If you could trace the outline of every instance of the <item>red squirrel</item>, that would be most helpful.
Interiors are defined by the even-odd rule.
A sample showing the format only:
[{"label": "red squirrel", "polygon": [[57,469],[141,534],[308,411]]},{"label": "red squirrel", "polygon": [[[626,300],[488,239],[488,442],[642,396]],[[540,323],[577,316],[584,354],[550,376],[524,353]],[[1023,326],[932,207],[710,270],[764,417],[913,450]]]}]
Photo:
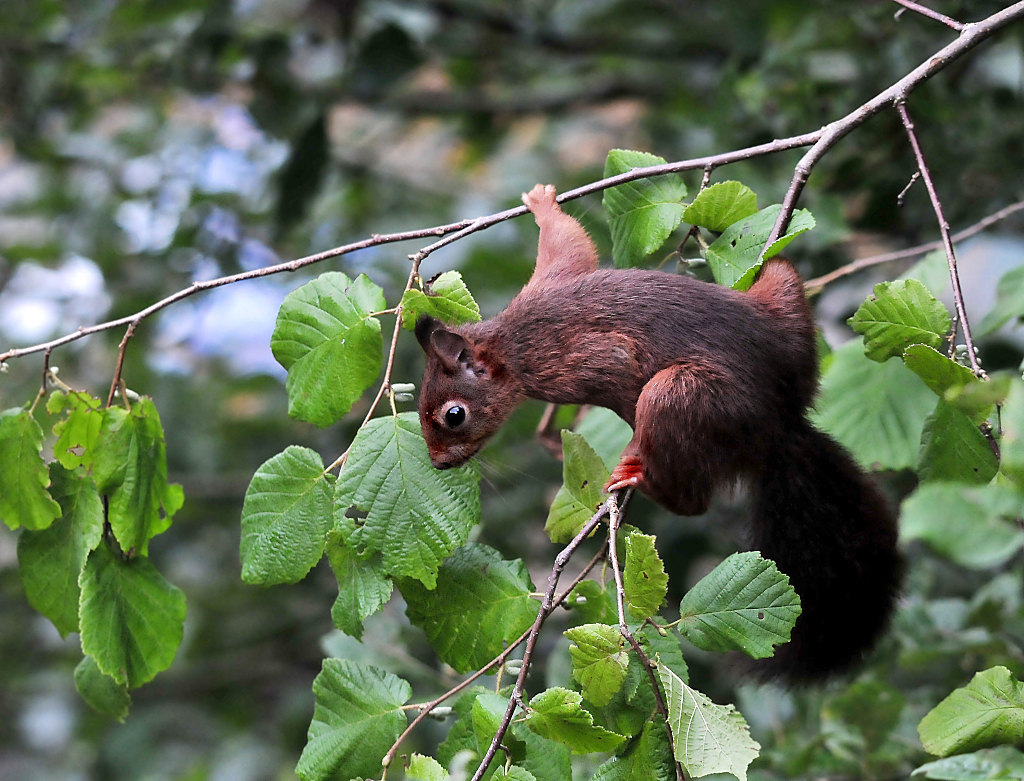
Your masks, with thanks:
[{"label": "red squirrel", "polygon": [[897,521],[886,500],[845,450],[806,419],[819,383],[815,326],[799,275],[786,260],[768,260],[746,293],[675,274],[641,269],[598,269],[598,252],[584,228],[557,205],[554,186],[538,185],[522,197],[540,228],[536,267],[528,283],[503,312],[490,320],[451,328],[424,314],[416,324],[416,335],[428,358],[418,405],[432,465],[441,470],[465,464],[525,397],[561,404],[589,404],[610,408],[635,430],[604,489],[635,487],[672,512],[687,516],[706,513],[715,490],[742,481],[752,488],[752,547],[774,561],[801,597],[802,609],[790,642],[777,648],[775,656],[752,664],[755,676],[809,682],[852,667],[879,638],[894,608],[904,566],[897,548]]}]

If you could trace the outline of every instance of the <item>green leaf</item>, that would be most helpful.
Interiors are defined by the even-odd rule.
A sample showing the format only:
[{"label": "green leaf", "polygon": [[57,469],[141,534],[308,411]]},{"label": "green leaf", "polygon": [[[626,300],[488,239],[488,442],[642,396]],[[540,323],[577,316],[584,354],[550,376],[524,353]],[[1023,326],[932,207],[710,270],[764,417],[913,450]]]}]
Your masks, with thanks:
[{"label": "green leaf", "polygon": [[[471,712],[473,730],[476,740],[478,757],[482,759],[494,738],[507,709],[509,701],[506,697],[491,693],[478,695],[473,702]],[[508,749],[512,748],[515,741],[510,732],[506,732],[501,744]],[[488,768],[493,768],[500,764],[499,757],[503,752],[497,752]]]},{"label": "green leaf", "polygon": [[407,718],[401,707],[411,696],[411,688],[407,682],[387,672],[346,660],[329,658],[324,660],[322,670],[313,683],[315,709],[308,733],[308,741],[297,764],[296,773],[304,781],[326,781],[330,779],[375,778],[382,774],[381,760],[406,726]]},{"label": "green leaf", "polygon": [[413,624],[423,629],[438,656],[458,672],[465,673],[483,667],[534,624],[540,605],[531,595],[534,589],[526,567],[521,560],[505,561],[497,550],[481,544],[471,543],[456,550],[439,568],[435,589],[429,590],[416,580],[402,580],[400,589],[407,603],[407,615]]},{"label": "green leaf", "polygon": [[78,620],[80,593],[78,581],[89,554],[101,542],[103,527],[103,507],[92,477],[67,470],[55,461],[49,466],[52,483],[50,492],[61,507],[61,517],[47,529],[40,531],[23,531],[18,541],[19,571],[28,601],[37,610],[52,621],[62,636],[78,631]]},{"label": "green leaf", "polygon": [[412,412],[372,420],[357,433],[344,468],[335,487],[335,527],[340,529],[347,544],[361,559],[382,552],[386,572],[394,576],[416,578],[429,588],[434,587],[440,562],[467,541],[470,529],[480,518],[479,475],[471,466],[440,471],[432,467],[421,431],[418,415]]},{"label": "green leaf", "polygon": [[414,329],[417,319],[425,314],[438,319],[450,326],[479,321],[481,319],[478,305],[464,282],[460,273],[456,271],[449,271],[441,274],[426,284],[424,292],[413,288],[404,292],[401,302],[403,327],[410,330]]},{"label": "green leaf", "polygon": [[124,561],[101,543],[90,555],[81,576],[80,628],[83,653],[94,658],[100,670],[131,690],[146,683],[170,665],[182,640],[185,614],[185,598],[181,591],[166,581],[146,556]]},{"label": "green leaf", "polygon": [[1024,264],[1012,269],[1003,275],[999,281],[997,288],[995,305],[983,318],[976,331],[978,337],[990,334],[997,330],[1011,319],[1020,318],[1024,313]]},{"label": "green leaf", "polygon": [[378,376],[382,361],[382,340],[379,321],[369,315],[386,308],[383,290],[361,274],[354,282],[341,272],[328,272],[293,291],[286,297],[279,312],[271,343],[274,356],[288,372],[286,386],[289,398],[289,416],[324,427],[339,420]]},{"label": "green leaf", "polygon": [[1024,383],[1015,378],[1010,387],[1001,415],[1001,421],[1003,432],[1000,441],[1001,469],[1020,489],[1024,489]]},{"label": "green leaf", "polygon": [[345,544],[338,530],[330,530],[327,534],[326,552],[339,585],[339,592],[331,611],[332,619],[336,628],[360,640],[363,630],[362,620],[375,612],[387,602],[393,592],[393,582],[383,573],[383,565],[378,555],[368,560],[359,560]]},{"label": "green leaf", "polygon": [[537,781],[536,777],[524,768],[512,764],[507,770],[503,766],[498,767],[492,777],[492,781]]},{"label": "green leaf", "polygon": [[575,428],[575,432],[582,436],[600,458],[609,472],[619,463],[622,452],[633,436],[633,430],[629,425],[611,410],[601,407],[592,407]]},{"label": "green leaf", "polygon": [[541,736],[566,745],[576,754],[613,750],[624,740],[623,736],[593,724],[593,715],[581,707],[582,698],[579,693],[556,687],[542,692],[531,700],[526,718],[527,726]]},{"label": "green leaf", "polygon": [[112,531],[122,549],[131,554],[148,555],[148,540],[169,528],[173,516],[181,506],[184,498],[181,486],[168,484],[164,435],[158,412],[150,397],[143,397],[128,410],[111,408],[106,410],[96,446],[93,473],[101,495],[109,496],[108,517]]},{"label": "green leaf", "polygon": [[647,623],[636,635],[649,657],[669,669],[685,683],[689,683],[688,668],[681,649],[680,638],[674,629],[665,630],[664,636],[653,626]]},{"label": "green leaf", "polygon": [[433,758],[419,754],[413,753],[410,758],[408,767],[405,773],[405,778],[411,781],[447,781],[449,776],[446,770]]},{"label": "green leaf", "polygon": [[914,373],[897,361],[880,364],[865,358],[860,342],[852,341],[835,351],[832,364],[824,375],[816,412],[812,412],[812,420],[850,450],[863,468],[900,469],[917,466],[921,431],[926,418],[935,408],[935,397]]},{"label": "green leaf", "polygon": [[721,706],[715,704],[702,693],[688,686],[670,670],[659,664],[659,673],[669,713],[669,722],[674,738],[675,756],[692,779],[715,773],[730,773],[742,781],[746,781],[746,772],[750,763],[758,756],[760,745],[750,737],[749,728],[742,715],[731,705]]},{"label": "green leaf", "polygon": [[563,484],[552,503],[545,525],[545,529],[553,543],[568,543],[575,537],[604,501],[606,497],[602,487],[610,475],[602,460],[581,435],[563,428],[561,432],[564,459],[563,466]]},{"label": "green leaf", "polygon": [[60,507],[46,491],[51,482],[46,465],[41,456],[43,431],[27,409],[13,408],[0,412],[0,518],[12,531],[22,526],[30,530],[45,530],[61,513]]},{"label": "green leaf", "polygon": [[[661,247],[669,236],[681,222],[685,208],[681,202],[686,196],[686,185],[675,174],[651,179],[643,178],[605,190],[602,203],[608,215],[613,247],[613,261],[618,268],[640,265],[647,256]],[[610,151],[605,162],[604,178],[627,172],[635,168],[664,164],[664,159],[648,153],[617,149]]]},{"label": "green leaf", "polygon": [[[903,358],[905,365],[917,374],[932,391],[941,398],[945,398],[947,393],[952,390],[956,392],[977,380],[970,369],[950,359],[933,348],[923,344],[913,344],[904,351]],[[981,416],[976,422],[982,422],[987,416]]]},{"label": "green leaf", "polygon": [[74,678],[76,689],[85,701],[95,710],[100,713],[123,723],[128,714],[131,702],[127,687],[118,683],[111,677],[102,673],[93,657],[85,656],[75,669]]},{"label": "green leaf", "polygon": [[56,422],[52,431],[58,438],[53,448],[55,457],[66,469],[73,469],[79,466],[91,467],[104,416],[101,400],[85,392],[70,391],[72,392],[54,391],[48,400],[47,411],[54,415],[63,411],[67,413],[64,420]]},{"label": "green leaf", "polygon": [[919,486],[902,504],[900,516],[900,541],[922,540],[937,552],[962,566],[978,569],[1000,566],[1019,553],[1024,542],[1024,532],[1018,528],[1015,519],[1024,514],[1024,497],[1012,490],[995,485],[974,487],[953,483],[928,483]]},{"label": "green leaf", "polygon": [[630,613],[638,619],[646,619],[658,612],[667,593],[668,577],[665,572],[663,563],[655,548],[655,537],[632,532],[625,538],[626,554],[623,574],[626,605]]},{"label": "green leaf", "polygon": [[948,388],[943,395],[944,399],[954,407],[970,417],[973,421],[980,424],[988,419],[995,405],[1004,403],[1008,396],[1016,373],[1003,371],[991,374],[988,380],[973,379],[963,386],[953,385]]},{"label": "green leaf", "polygon": [[983,484],[989,482],[998,470],[999,464],[991,445],[975,423],[966,415],[940,399],[933,414],[925,422],[922,434],[921,447],[917,471],[921,481],[957,481],[966,483]]},{"label": "green leaf", "polygon": [[645,724],[639,739],[632,742],[624,752],[600,765],[590,781],[676,781],[675,764],[669,744],[664,722],[658,717]]},{"label": "green leaf", "polygon": [[932,295],[922,283],[914,278],[901,281],[884,282],[875,286],[874,291],[847,322],[854,331],[864,336],[865,354],[874,361],[883,362],[894,356],[901,356],[910,345],[922,344],[938,349],[950,328],[951,322],[947,308]]},{"label": "green leaf", "polygon": [[911,775],[939,781],[1018,781],[1024,777],[1024,753],[1011,746],[1001,746],[994,748],[934,761],[921,766],[914,770]]},{"label": "green leaf", "polygon": [[572,660],[573,677],[582,685],[584,698],[598,706],[606,705],[621,688],[626,677],[629,659],[628,653],[625,649],[625,640],[616,627],[600,624],[586,624],[563,632],[571,642],[569,649]]},{"label": "green leaf", "polygon": [[752,551],[731,555],[686,593],[680,605],[681,622],[678,627],[681,633],[696,646],[704,650],[723,652],[736,649],[742,650],[754,658],[763,658],[773,656],[774,646],[788,641],[793,627],[801,611],[800,599],[790,584],[788,577],[780,572],[773,562]]},{"label": "green leaf", "polygon": [[326,535],[332,524],[333,491],[325,475],[322,460],[316,452],[304,447],[291,446],[262,464],[254,475],[245,495],[241,518],[242,529],[240,551],[244,582],[264,585],[299,582],[323,556]]},{"label": "green leaf", "polygon": [[716,281],[722,285],[745,291],[753,282],[757,272],[764,260],[774,256],[793,239],[814,227],[815,220],[806,209],[796,211],[793,215],[785,235],[768,248],[762,257],[761,253],[781,210],[781,205],[773,205],[731,224],[708,248],[705,255]]},{"label": "green leaf", "polygon": [[930,753],[943,757],[955,753],[963,753],[1002,744],[1011,744],[1024,738],[1024,684],[1016,680],[1005,667],[997,666],[976,674],[966,687],[956,689],[925,716],[919,724],[918,731],[925,749]]},{"label": "green leaf", "polygon": [[614,583],[609,587],[593,580],[584,580],[575,587],[564,604],[574,611],[575,620],[580,623],[593,623],[616,624],[618,620],[614,589]]},{"label": "green leaf", "polygon": [[734,223],[757,212],[757,196],[750,188],[737,181],[726,181],[709,186],[699,193],[683,215],[684,221],[720,233]]}]

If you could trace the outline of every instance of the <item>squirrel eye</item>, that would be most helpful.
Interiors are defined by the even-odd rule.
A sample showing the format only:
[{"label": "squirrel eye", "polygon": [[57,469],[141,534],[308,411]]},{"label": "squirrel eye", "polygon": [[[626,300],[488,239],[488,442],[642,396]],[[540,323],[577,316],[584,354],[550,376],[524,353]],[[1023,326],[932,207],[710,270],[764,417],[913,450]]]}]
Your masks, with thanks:
[{"label": "squirrel eye", "polygon": [[466,412],[465,408],[459,405],[454,405],[445,411],[443,416],[445,422],[448,427],[454,429],[463,423],[466,418]]}]

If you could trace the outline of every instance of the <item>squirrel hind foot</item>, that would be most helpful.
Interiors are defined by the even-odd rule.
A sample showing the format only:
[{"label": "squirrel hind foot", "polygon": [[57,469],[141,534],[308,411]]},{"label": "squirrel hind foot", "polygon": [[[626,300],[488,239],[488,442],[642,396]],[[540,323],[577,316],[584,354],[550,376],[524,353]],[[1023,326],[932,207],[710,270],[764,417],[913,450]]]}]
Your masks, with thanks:
[{"label": "squirrel hind foot", "polygon": [[636,487],[641,483],[644,475],[643,467],[638,459],[625,456],[613,470],[604,487],[606,494],[618,490]]},{"label": "squirrel hind foot", "polygon": [[537,184],[527,193],[522,193],[522,200],[529,210],[536,215],[538,211],[560,211],[560,207],[556,201],[557,191],[554,185]]}]

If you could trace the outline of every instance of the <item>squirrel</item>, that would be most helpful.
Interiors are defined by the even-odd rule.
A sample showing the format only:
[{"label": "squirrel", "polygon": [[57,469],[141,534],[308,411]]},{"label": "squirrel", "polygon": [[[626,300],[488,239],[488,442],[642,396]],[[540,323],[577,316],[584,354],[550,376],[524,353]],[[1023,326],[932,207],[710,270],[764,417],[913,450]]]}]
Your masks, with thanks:
[{"label": "squirrel", "polygon": [[786,260],[768,260],[747,293],[676,274],[642,269],[598,269],[598,253],[587,231],[557,204],[555,187],[538,185],[522,197],[540,229],[536,267],[526,286],[501,313],[489,320],[451,328],[424,314],[414,328],[427,359],[419,400],[419,414],[431,462],[438,470],[460,466],[472,457],[524,398],[608,407],[635,431],[605,487],[608,492],[633,486],[670,511],[685,516],[705,513],[716,489],[744,481],[753,493],[751,547],[776,563],[801,598],[802,610],[788,643],[777,648],[774,656],[751,664],[754,677],[806,684],[853,667],[881,636],[894,609],[903,573],[896,518],[886,499],[843,447],[809,423],[807,413],[816,395],[819,375],[815,326],[799,275]]}]

